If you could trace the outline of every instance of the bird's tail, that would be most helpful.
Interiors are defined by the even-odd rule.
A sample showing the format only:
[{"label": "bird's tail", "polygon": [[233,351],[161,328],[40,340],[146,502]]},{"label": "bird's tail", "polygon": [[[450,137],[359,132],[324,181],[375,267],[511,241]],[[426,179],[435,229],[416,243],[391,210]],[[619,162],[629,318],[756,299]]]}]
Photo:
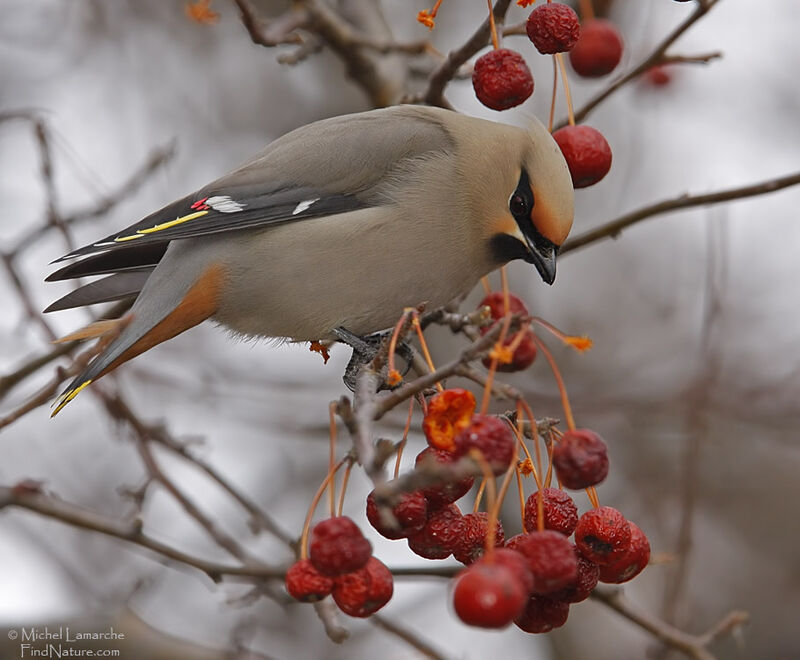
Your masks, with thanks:
[{"label": "bird's tail", "polygon": [[57,414],[84,389],[98,379],[134,357],[196,325],[213,315],[216,311],[223,272],[218,264],[208,268],[188,287],[182,287],[180,292],[173,288],[168,296],[163,290],[160,296],[158,286],[153,287],[154,293],[149,293],[150,282],[140,295],[129,314],[115,321],[104,321],[90,325],[63,339],[99,338],[99,352],[59,396],[53,406],[52,417]]}]

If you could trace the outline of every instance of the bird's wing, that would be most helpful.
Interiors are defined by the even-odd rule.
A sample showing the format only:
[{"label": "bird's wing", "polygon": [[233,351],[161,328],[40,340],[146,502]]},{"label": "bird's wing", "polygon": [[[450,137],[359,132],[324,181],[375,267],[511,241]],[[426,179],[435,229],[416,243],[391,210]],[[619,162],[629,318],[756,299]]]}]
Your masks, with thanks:
[{"label": "bird's wing", "polygon": [[[342,213],[388,203],[381,188],[391,184],[393,171],[406,167],[415,160],[452,148],[450,137],[443,128],[438,111],[418,108],[393,108],[377,113],[365,113],[333,118],[300,128],[271,143],[259,156],[197,192],[171,204],[123,230],[69,253],[57,261],[101,253],[142,249],[174,240],[260,227]],[[130,255],[120,260],[130,268]],[[111,262],[104,272],[116,272]]]}]

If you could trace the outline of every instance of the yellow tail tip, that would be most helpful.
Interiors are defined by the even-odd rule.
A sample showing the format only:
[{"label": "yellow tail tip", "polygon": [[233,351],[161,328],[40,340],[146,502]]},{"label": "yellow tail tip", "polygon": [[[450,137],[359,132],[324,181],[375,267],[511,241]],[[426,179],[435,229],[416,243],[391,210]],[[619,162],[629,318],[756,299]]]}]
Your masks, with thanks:
[{"label": "yellow tail tip", "polygon": [[53,412],[51,414],[51,418],[55,416],[70,402],[85,388],[92,383],[91,379],[84,382],[80,385],[64,392],[53,404],[54,408]]}]

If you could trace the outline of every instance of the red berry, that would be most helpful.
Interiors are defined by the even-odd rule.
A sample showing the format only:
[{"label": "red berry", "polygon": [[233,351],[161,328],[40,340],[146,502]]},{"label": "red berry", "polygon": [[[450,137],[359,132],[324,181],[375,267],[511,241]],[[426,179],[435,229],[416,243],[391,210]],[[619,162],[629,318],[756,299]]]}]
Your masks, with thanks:
[{"label": "red berry", "polygon": [[610,147],[601,133],[595,129],[585,125],[565,126],[554,132],[552,136],[559,146],[569,168],[574,188],[583,188],[593,185],[601,180],[610,170],[612,159],[612,155]]},{"label": "red berry", "polygon": [[427,513],[428,505],[424,494],[420,491],[400,494],[399,502],[392,508],[392,513],[397,522],[397,526],[389,526],[383,519],[380,511],[375,501],[374,491],[367,496],[366,513],[367,517],[372,526],[383,536],[390,539],[404,538],[421,530],[427,522]]},{"label": "red berry", "polygon": [[[474,482],[474,477],[468,476],[459,480],[428,487],[422,490],[429,504],[429,510],[438,508],[451,503],[459,499],[469,491]],[[424,470],[426,465],[444,464],[448,465],[453,463],[458,459],[453,453],[427,446],[415,459],[415,465],[418,470]]]},{"label": "red berry", "polygon": [[294,598],[303,602],[316,602],[330,594],[333,587],[333,579],[320,573],[307,558],[294,563],[287,572],[285,579],[287,592]]},{"label": "red berry", "polygon": [[408,538],[409,548],[416,554],[429,559],[445,559],[454,551],[464,532],[464,518],[456,505],[450,504],[432,514],[422,530]]},{"label": "red berry", "polygon": [[527,594],[532,593],[534,586],[534,577],[529,567],[527,559],[523,554],[518,551],[503,547],[494,549],[493,558],[494,563],[501,565],[509,569],[513,572],[516,581],[521,584]]},{"label": "red berry", "polygon": [[672,74],[666,65],[656,65],[647,70],[643,75],[643,78],[645,82],[654,87],[662,87],[668,85],[672,79]]},{"label": "red berry", "polygon": [[512,550],[519,553],[523,553],[521,547],[525,544],[528,534],[522,533],[514,536],[506,540],[504,544],[504,549]]},{"label": "red berry", "polygon": [[[464,530],[453,551],[454,558],[464,564],[469,565],[481,558],[484,554],[488,528],[488,514],[484,512],[469,513],[463,517],[464,525]],[[504,541],[504,531],[501,523],[498,519],[495,523],[495,546],[501,546]]]},{"label": "red berry", "polygon": [[[501,372],[510,373],[523,370],[530,366],[535,360],[537,355],[537,350],[534,338],[534,334],[531,330],[528,329],[519,331],[524,333],[522,339],[518,340],[518,332],[504,339],[503,345],[507,347],[515,343],[517,344],[513,352],[511,361],[506,363],[498,361],[496,369]],[[491,367],[492,358],[488,355],[481,360],[483,364],[487,369]]]},{"label": "red berry", "polygon": [[575,542],[582,555],[600,565],[611,564],[624,556],[630,544],[632,535],[629,523],[619,511],[611,507],[603,506],[586,512],[580,517],[575,532]]},{"label": "red berry", "polygon": [[563,601],[569,603],[576,603],[587,599],[596,586],[598,582],[600,574],[600,567],[582,555],[574,544],[572,548],[578,563],[578,567],[576,579],[564,589],[549,595],[555,600]]},{"label": "red berry", "polygon": [[471,424],[457,435],[455,439],[455,455],[459,457],[466,455],[471,449],[478,449],[497,475],[501,474],[507,470],[515,456],[516,438],[509,425],[498,417],[478,414],[473,416]]},{"label": "red berry", "polygon": [[[489,294],[479,303],[478,308],[486,306],[490,307],[490,314],[492,319],[497,320],[502,319],[505,315],[505,306],[503,293],[500,290]],[[509,313],[513,315],[518,314],[529,316],[529,312],[522,300],[513,293],[509,293]],[[486,334],[492,326],[486,326],[481,329],[481,334]]]},{"label": "red berry", "polygon": [[335,576],[360,569],[366,564],[371,555],[372,550],[370,542],[363,536],[359,528],[350,518],[342,516],[321,521],[312,529],[309,547],[309,558],[316,569],[325,575]]},{"label": "red berry", "polygon": [[563,601],[557,601],[546,597],[533,595],[529,598],[521,615],[515,620],[515,624],[524,631],[530,633],[546,633],[565,624],[569,614],[569,604]]},{"label": "red berry", "polygon": [[620,35],[614,24],[607,20],[601,19],[596,19],[585,22],[582,26],[579,39],[570,52],[569,57],[573,68],[578,75],[585,77],[600,77],[608,74],[618,65],[621,59],[623,48],[623,43]]},{"label": "red berry", "polygon": [[332,594],[335,602],[344,613],[354,617],[368,617],[389,602],[393,593],[393,580],[391,572],[381,561],[371,556],[365,566],[359,570],[335,578]]},{"label": "red berry", "polygon": [[608,473],[609,465],[606,446],[600,436],[587,429],[578,429],[571,431],[567,431],[555,446],[553,452],[552,461],[558,478],[565,487],[576,490],[588,488],[597,485],[605,479]]},{"label": "red berry", "polygon": [[523,57],[517,52],[503,48],[491,50],[479,58],[475,64],[472,79],[474,90],[479,101],[489,108],[496,110],[504,110],[521,104],[532,94],[534,87],[533,77]]},{"label": "red berry", "polygon": [[476,400],[473,394],[466,390],[458,388],[451,388],[443,391],[432,397],[428,403],[428,409],[423,421],[423,430],[430,446],[452,452],[454,448],[454,436],[468,426],[476,407]]},{"label": "red berry", "polygon": [[542,503],[544,518],[544,529],[557,531],[569,537],[573,532],[578,520],[577,508],[572,499],[565,491],[553,488],[546,488],[542,491],[538,491],[529,496],[526,502],[524,511],[525,525],[528,530],[538,530],[538,505],[540,494],[543,494]]},{"label": "red berry", "polygon": [[606,583],[621,583],[629,581],[641,572],[649,562],[650,554],[650,547],[648,539],[642,531],[636,524],[629,522],[631,533],[631,540],[627,551],[618,559],[599,568],[599,580]]},{"label": "red berry", "polygon": [[550,530],[540,531],[536,531],[526,534],[524,539],[515,543],[515,548],[527,557],[529,565],[534,577],[534,588],[533,592],[540,595],[554,592],[564,588],[574,581],[577,575],[577,561],[571,543],[561,533]]},{"label": "red berry", "polygon": [[577,14],[572,8],[566,5],[557,3],[548,3],[536,7],[529,16],[526,23],[526,31],[529,38],[540,53],[545,54],[554,54],[571,50],[578,40],[581,31]]},{"label": "red berry", "polygon": [[465,624],[487,628],[503,628],[512,622],[521,612],[526,602],[527,594],[512,570],[498,563],[490,563],[484,558],[466,568],[457,576],[453,594],[453,601],[456,614]]}]

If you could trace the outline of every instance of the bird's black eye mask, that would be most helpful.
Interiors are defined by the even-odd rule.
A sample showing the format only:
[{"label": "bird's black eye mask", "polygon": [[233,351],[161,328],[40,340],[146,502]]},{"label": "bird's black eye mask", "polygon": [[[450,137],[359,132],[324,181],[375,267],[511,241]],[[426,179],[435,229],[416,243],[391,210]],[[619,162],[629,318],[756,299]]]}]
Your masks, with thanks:
[{"label": "bird's black eye mask", "polygon": [[527,246],[513,236],[504,233],[494,236],[492,240],[493,248],[499,260],[505,262],[517,259],[522,259],[529,263],[538,265],[537,254],[550,254],[554,258],[558,251],[558,246],[541,234],[535,226],[532,220],[535,202],[527,171],[523,168],[516,188],[509,198],[508,205],[512,215],[527,243]]}]

